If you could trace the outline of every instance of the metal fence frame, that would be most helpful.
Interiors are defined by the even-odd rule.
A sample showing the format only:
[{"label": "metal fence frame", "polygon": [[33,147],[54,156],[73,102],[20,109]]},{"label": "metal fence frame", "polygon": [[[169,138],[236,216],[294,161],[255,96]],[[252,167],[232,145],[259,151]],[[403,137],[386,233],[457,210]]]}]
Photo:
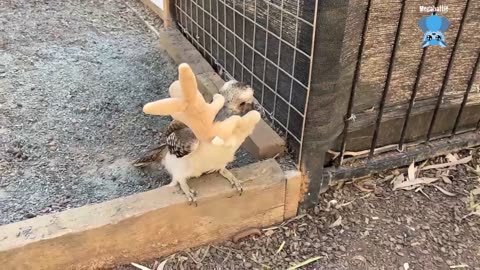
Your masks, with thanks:
[{"label": "metal fence frame", "polygon": [[[294,15],[296,22],[295,45],[284,41],[282,37],[283,30],[277,35],[268,29],[268,11],[266,28],[258,24],[256,12],[253,20],[245,15],[245,0],[219,0],[224,6],[223,16],[227,15],[226,8],[233,9],[235,27],[235,14],[240,15],[243,19],[242,37],[227,27],[226,17],[224,17],[225,24],[208,13],[211,30],[213,21],[224,29],[223,41],[224,45],[198,23],[198,10],[202,12],[204,25],[207,12],[199,2],[212,4],[210,0],[178,0],[175,4],[178,25],[187,37],[214,66],[218,66],[225,78],[236,78],[241,80],[245,78],[244,70],[251,73],[250,83],[254,86],[254,78],[262,84],[259,102],[264,105],[266,88],[274,94],[272,115],[268,115],[273,123],[285,130],[288,139],[292,139],[300,145],[296,156],[300,168],[306,177],[308,189],[305,195],[304,206],[314,205],[318,200],[318,195],[327,189],[332,181],[358,176],[397,166],[404,166],[414,161],[465,147],[480,145],[480,135],[473,131],[480,131],[480,115],[475,129],[459,130],[459,124],[467,104],[478,70],[480,51],[476,52],[476,60],[451,130],[447,135],[434,136],[434,129],[447,86],[460,39],[462,35],[466,16],[473,0],[467,0],[460,24],[448,62],[447,68],[433,108],[425,139],[412,143],[406,143],[407,131],[413,111],[420,80],[424,71],[425,57],[428,47],[423,49],[401,131],[400,138],[395,144],[378,148],[378,139],[390,88],[397,51],[405,13],[406,0],[400,1],[401,7],[385,82],[374,124],[373,134],[370,147],[366,153],[355,158],[345,159],[350,124],[356,119],[353,110],[359,78],[372,0],[366,0],[365,6],[354,6],[365,11],[352,14],[352,2],[348,0],[331,0],[315,1],[315,11],[312,24],[300,17],[300,5]],[[298,52],[309,58],[308,84],[304,84],[295,77],[295,65],[290,73],[280,67],[281,49],[282,41],[294,49],[294,63]],[[258,28],[265,32],[267,48],[269,33],[279,39],[277,64],[268,58],[267,49],[262,53],[256,50],[254,38]],[[308,54],[297,48],[299,21],[306,23],[313,27],[311,50]],[[294,81],[307,89],[303,113],[291,104]],[[278,93],[280,70],[291,77],[289,101]],[[288,105],[287,125],[282,124],[280,120],[276,119],[275,110],[277,98]],[[297,112],[303,119],[300,136],[296,136],[290,129],[291,110]],[[338,142],[340,150],[335,166],[325,167],[327,154],[333,145]],[[276,67],[275,89],[266,84],[265,79],[267,61]],[[223,49],[223,66],[200,40],[205,41],[208,35],[210,42],[209,47],[217,46],[217,52]],[[254,64],[255,52],[263,57],[263,76],[259,77],[254,72]],[[248,44],[245,39],[245,24],[247,20],[254,25],[253,45]],[[252,50],[252,65],[250,69],[244,62],[246,46]],[[286,0],[266,1],[268,9],[273,6],[282,10]],[[234,37],[234,52],[229,52],[227,46],[227,31]],[[184,9],[190,4],[190,9],[197,8],[196,18],[190,17]],[[227,71],[227,53],[234,60],[232,73]],[[362,27],[362,31],[357,34],[349,28],[353,21]],[[237,39],[242,42],[241,61],[237,56]],[[203,38],[194,35],[194,27],[202,30]],[[236,10],[235,3],[243,3],[243,13]],[[356,165],[344,166],[351,160],[359,161]],[[241,72],[236,71],[236,62],[240,64]],[[350,57],[345,56],[345,51],[353,52]],[[283,11],[279,22],[283,25]],[[216,36],[221,38],[217,28]],[[319,73],[323,76],[312,76]],[[251,0],[256,4],[259,0]],[[438,7],[438,0],[434,3]],[[331,111],[331,115],[324,114]]]},{"label": "metal fence frame", "polygon": [[[253,88],[254,79],[262,83],[261,94],[257,99],[260,105],[265,106],[265,90],[274,93],[273,108],[271,113],[265,111],[266,115],[276,127],[281,129],[289,142],[298,144],[294,153],[299,164],[301,155],[303,140],[303,131],[305,124],[305,115],[307,108],[310,85],[312,73],[314,36],[316,23],[316,15],[311,22],[300,16],[300,5],[297,5],[296,14],[283,10],[284,0],[279,0],[280,5],[267,1],[266,23],[267,28],[258,23],[256,13],[253,20],[246,15],[245,0],[218,0],[216,6],[216,14],[219,14],[219,4],[224,6],[223,12],[224,18],[223,22],[214,16],[200,2],[210,4],[209,9],[212,10],[212,0],[179,0],[174,2],[178,26],[184,34],[211,63],[225,79],[232,79],[243,80],[245,77],[244,70],[251,74],[250,83]],[[295,77],[295,65],[291,65],[293,71],[289,72],[280,66],[281,50],[282,42],[293,49],[293,62],[294,64],[299,53],[309,60],[309,69],[308,84],[303,83]],[[296,22],[295,29],[295,44],[291,44],[288,40],[282,38],[283,31],[278,35],[268,29],[270,6],[280,9],[280,21],[282,25],[284,13],[294,17]],[[310,54],[297,47],[298,37],[298,30],[300,22],[312,27],[312,42]],[[291,104],[294,93],[294,82],[304,88],[306,97],[303,112]],[[238,35],[236,29],[230,30],[226,24],[227,9],[231,9],[233,13],[233,25],[236,26],[236,14],[240,15],[243,19],[242,37]],[[279,94],[279,77],[281,71],[291,79],[288,100]],[[267,57],[268,47],[268,34],[278,39],[278,55],[276,63]],[[265,83],[265,79],[267,62],[275,67],[276,71],[275,85],[274,89]],[[288,107],[286,124],[277,118],[276,111],[277,99],[281,99]],[[257,28],[265,32],[266,40],[264,53],[257,50],[255,44]],[[229,72],[227,67],[212,54],[213,46],[217,47],[216,52],[223,50],[223,62],[227,64],[227,54],[233,61],[233,72]],[[290,121],[292,110],[301,118],[300,134],[293,134]],[[263,58],[263,74],[261,78],[256,75],[253,69],[256,53]],[[254,25],[253,34],[253,46],[245,41],[245,20]],[[234,37],[233,53],[226,48],[227,31]],[[249,68],[245,63],[245,46],[252,50],[252,62]],[[212,30],[213,22],[217,25],[216,34],[218,39],[204,28],[205,20],[209,20],[210,30]],[[237,56],[237,38],[242,43],[241,60]],[[220,39],[220,26],[224,30],[223,45]],[[203,15],[203,25],[199,25],[199,10]],[[243,14],[234,7],[240,3],[243,7]],[[192,12],[196,9],[195,18],[188,14],[188,7]],[[208,44],[202,44],[201,40],[206,41],[208,36],[210,50],[207,49]],[[236,71],[236,63],[240,64],[241,72]],[[203,37],[193,35],[201,31]],[[318,13],[315,6],[314,14]],[[253,1],[256,7],[257,1]]]}]

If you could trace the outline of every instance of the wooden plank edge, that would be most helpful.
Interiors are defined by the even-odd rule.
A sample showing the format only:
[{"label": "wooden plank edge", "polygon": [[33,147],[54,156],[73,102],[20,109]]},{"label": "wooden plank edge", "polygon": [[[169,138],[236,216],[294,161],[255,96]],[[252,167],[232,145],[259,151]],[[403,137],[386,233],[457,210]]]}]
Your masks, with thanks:
[{"label": "wooden plank edge", "polygon": [[217,174],[212,174],[190,181],[190,186],[199,192],[198,207],[188,205],[183,194],[173,192],[175,188],[165,187],[98,204],[86,206],[7,225],[0,227],[0,264],[3,269],[79,269],[106,268],[137,261],[138,262],[168,255],[181,250],[228,239],[240,231],[254,227],[266,227],[283,221],[285,206],[285,175],[276,161],[272,159],[231,170],[240,179],[244,179],[244,192],[240,197],[227,181]]},{"label": "wooden plank edge", "polygon": [[297,170],[285,171],[286,179],[286,188],[285,203],[284,220],[292,218],[296,216],[298,212],[299,203],[301,199],[302,195],[301,187],[302,189],[303,176],[300,171]]},{"label": "wooden plank edge", "polygon": [[172,12],[170,10],[170,0],[163,0],[164,5],[164,9],[163,10],[156,5],[152,0],[141,0],[144,5],[146,6],[159,16],[163,21],[164,26],[167,27],[171,27],[173,24]]},{"label": "wooden plank edge", "polygon": [[337,168],[333,167],[325,168],[323,176],[330,185],[336,181],[347,180],[362,177],[371,174],[378,173],[387,169],[397,168],[410,165],[413,161],[420,162],[428,159],[464,149],[480,146],[480,133],[476,132],[469,132],[455,136],[453,139],[446,138],[433,141],[428,144],[423,144],[412,146],[404,151],[400,152],[393,151],[378,155],[371,159],[366,159],[358,160],[352,165],[347,165]]},{"label": "wooden plank edge", "polygon": [[[200,53],[177,29],[168,29],[160,33],[160,47],[167,52],[176,64],[188,63],[196,75],[199,91],[204,95],[206,100],[210,101],[214,94],[218,92],[225,82],[213,69]],[[259,159],[270,158],[283,154],[285,151],[285,141],[262,119],[253,132],[246,140],[242,146],[255,157]]]}]

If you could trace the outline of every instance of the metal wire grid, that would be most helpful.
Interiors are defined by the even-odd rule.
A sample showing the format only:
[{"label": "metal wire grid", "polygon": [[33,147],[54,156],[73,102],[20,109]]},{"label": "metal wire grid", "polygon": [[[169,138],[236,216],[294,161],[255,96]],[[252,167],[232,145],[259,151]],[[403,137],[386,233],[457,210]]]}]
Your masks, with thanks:
[{"label": "metal wire grid", "polygon": [[[458,126],[460,121],[475,79],[479,64],[480,52],[477,52],[477,58],[460,106],[457,116],[452,129],[449,135],[445,136],[444,135],[433,138],[433,130],[442,101],[453,63],[459,41],[463,31],[464,22],[470,5],[471,0],[467,1],[449,60],[446,72],[440,89],[438,95],[436,104],[429,126],[425,142],[446,137],[453,137],[460,134],[476,130],[480,130],[480,118],[476,128],[457,132]],[[393,67],[395,63],[395,55],[397,50],[404,14],[406,0],[402,0],[401,5],[402,5],[392,52],[388,70],[387,77],[380,104],[369,154],[369,158],[372,158],[376,152],[377,142],[383,115],[387,94],[388,94]],[[369,13],[372,0],[368,0],[367,9],[362,34],[362,40],[360,45],[354,79],[352,85],[350,98],[346,116],[340,153],[340,157],[338,165],[342,165],[346,149],[346,143],[348,136],[348,132],[349,122],[355,118],[352,112],[355,97],[356,87],[359,77],[359,71],[361,68],[361,56],[365,40],[365,35],[368,23]],[[420,63],[417,69],[416,78],[407,110],[398,145],[397,150],[404,151],[406,132],[411,114],[416,98],[419,82],[422,75],[427,47],[423,49]],[[436,0],[435,6],[438,6],[439,0]]]},{"label": "metal wire grid", "polygon": [[[308,17],[308,12],[301,11],[301,2],[295,1],[279,0],[275,1],[253,0],[218,0],[178,0],[175,5],[179,27],[190,41],[219,72],[226,79],[234,78],[250,84],[256,91],[256,98],[265,110],[270,119],[285,135],[290,147],[299,161],[302,142],[307,98],[310,81],[315,26],[316,4],[313,3],[313,16]],[[290,40],[284,36],[284,23],[292,23],[292,17],[295,25],[293,36],[289,36]],[[299,40],[299,27],[308,28],[312,31],[302,31],[307,40]],[[282,65],[282,57],[291,56],[290,67]],[[272,26],[275,23],[281,23],[275,32]],[[279,19],[273,18],[269,15],[275,13],[279,14]],[[292,3],[296,3],[295,12],[292,12]],[[253,36],[248,37],[247,31],[253,31]],[[281,53],[291,51],[291,55]],[[309,74],[298,74],[305,71]],[[308,5],[308,0],[303,2]],[[261,40],[265,41],[264,47]]]}]

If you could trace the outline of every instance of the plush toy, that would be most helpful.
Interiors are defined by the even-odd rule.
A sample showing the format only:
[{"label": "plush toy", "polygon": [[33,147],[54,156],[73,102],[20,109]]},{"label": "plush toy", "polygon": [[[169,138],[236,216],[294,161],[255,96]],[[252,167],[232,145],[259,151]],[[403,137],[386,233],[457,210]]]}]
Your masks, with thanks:
[{"label": "plush toy", "polygon": [[209,105],[198,90],[195,75],[188,64],[182,63],[179,67],[179,80],[172,83],[169,89],[169,92],[171,97],[146,104],[143,109],[144,113],[154,115],[171,115],[173,119],[182,122],[190,128],[198,139],[202,141],[209,141],[215,144],[220,145],[224,144],[229,138],[237,127],[248,126],[247,122],[258,122],[256,115],[248,114],[242,117],[236,115],[232,116],[221,122],[214,122],[215,117],[219,111],[224,105],[225,100],[223,96],[219,94],[213,95],[213,100]]}]

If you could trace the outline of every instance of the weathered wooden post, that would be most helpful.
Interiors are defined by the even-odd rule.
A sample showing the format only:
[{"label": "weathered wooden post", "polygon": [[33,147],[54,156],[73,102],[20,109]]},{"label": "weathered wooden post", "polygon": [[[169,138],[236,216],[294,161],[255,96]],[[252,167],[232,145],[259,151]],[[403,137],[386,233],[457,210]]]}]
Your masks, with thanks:
[{"label": "weathered wooden post", "polygon": [[347,109],[353,82],[357,75],[355,73],[362,36],[366,14],[365,1],[345,0],[326,0],[317,2],[316,32],[315,30],[313,60],[311,64],[310,85],[301,155],[301,169],[305,176],[305,182],[308,187],[304,198],[303,207],[309,207],[318,202],[318,195],[329,187],[329,179],[324,179],[323,174],[326,153],[331,147],[335,141],[342,133],[346,119]]}]

